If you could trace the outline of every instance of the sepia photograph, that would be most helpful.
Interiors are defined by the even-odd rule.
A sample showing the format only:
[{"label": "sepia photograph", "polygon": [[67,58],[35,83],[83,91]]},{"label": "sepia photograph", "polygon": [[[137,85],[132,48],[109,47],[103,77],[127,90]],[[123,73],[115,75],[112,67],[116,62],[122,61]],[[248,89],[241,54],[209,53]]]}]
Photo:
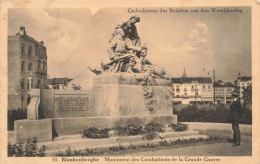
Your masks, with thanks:
[{"label": "sepia photograph", "polygon": [[21,159],[50,163],[122,163],[126,162],[137,163],[224,163],[230,159],[248,158],[248,163],[260,161],[259,157],[255,157],[254,148],[259,148],[259,138],[254,138],[252,134],[257,126],[255,110],[259,108],[254,104],[260,96],[255,97],[257,80],[253,67],[255,60],[253,51],[253,8],[249,5],[201,6],[135,7],[40,7],[12,7],[6,9],[6,36],[2,36],[6,41],[6,87],[1,84],[1,90],[6,100],[5,110],[4,121],[6,126],[2,126],[1,130],[5,131],[6,142],[1,143],[2,155],[7,163]]}]

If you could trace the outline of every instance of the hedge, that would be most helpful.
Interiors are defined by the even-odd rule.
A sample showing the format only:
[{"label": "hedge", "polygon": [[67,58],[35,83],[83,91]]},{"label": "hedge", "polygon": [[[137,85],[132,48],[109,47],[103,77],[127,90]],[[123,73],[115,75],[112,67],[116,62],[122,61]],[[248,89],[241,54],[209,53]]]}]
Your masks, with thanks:
[{"label": "hedge", "polygon": [[[177,114],[179,123],[180,122],[206,122],[225,123],[231,123],[231,114],[229,109],[222,105],[217,106],[216,109],[198,108],[198,106],[196,105],[187,105],[189,106],[185,107],[179,111],[173,111],[174,114]],[[252,110],[251,110],[248,108],[244,108],[244,112],[242,118],[240,122],[242,124],[252,124]]]},{"label": "hedge", "polygon": [[16,109],[10,108],[12,109],[8,109],[8,131],[10,131],[14,130],[14,121],[23,119],[27,119],[27,109],[19,109],[21,108]]}]

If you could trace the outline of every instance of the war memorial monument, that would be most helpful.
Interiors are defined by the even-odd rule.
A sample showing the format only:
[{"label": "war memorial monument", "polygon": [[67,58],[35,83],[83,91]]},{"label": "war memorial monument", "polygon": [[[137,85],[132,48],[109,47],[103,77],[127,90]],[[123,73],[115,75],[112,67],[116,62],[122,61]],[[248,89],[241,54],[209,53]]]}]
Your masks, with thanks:
[{"label": "war memorial monument", "polygon": [[[172,124],[177,124],[177,115],[173,115],[173,92],[170,79],[166,76],[165,69],[148,61],[146,58],[148,48],[140,39],[135,24],[141,21],[138,16],[133,16],[127,21],[116,26],[109,41],[109,46],[107,52],[109,56],[110,62],[106,63],[101,63],[101,70],[95,69],[91,71],[95,74],[92,87],[89,90],[79,89],[74,86],[79,86],[73,80],[70,82],[72,87],[67,89],[54,90],[50,89],[31,89],[31,101],[27,108],[27,120],[15,120],[15,142],[24,142],[30,138],[37,137],[38,142],[53,141],[56,137],[79,134],[86,128],[94,127],[99,128],[111,128],[133,124],[140,126],[146,125],[151,122],[158,122],[166,126]],[[176,136],[176,132],[171,131],[167,137]],[[199,134],[194,132],[189,135]]]}]

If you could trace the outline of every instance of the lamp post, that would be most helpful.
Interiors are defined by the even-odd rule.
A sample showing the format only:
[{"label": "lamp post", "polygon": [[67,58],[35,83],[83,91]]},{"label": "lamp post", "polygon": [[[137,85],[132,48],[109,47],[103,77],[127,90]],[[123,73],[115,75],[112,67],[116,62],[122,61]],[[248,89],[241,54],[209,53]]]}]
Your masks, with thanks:
[{"label": "lamp post", "polygon": [[214,96],[213,94],[214,98],[213,96],[214,104],[213,102],[214,106],[214,110],[215,108],[215,98],[216,100],[215,95],[215,70],[213,70],[213,92]]},{"label": "lamp post", "polygon": [[196,81],[195,84],[195,106],[196,104],[196,98],[197,94],[196,85]]}]

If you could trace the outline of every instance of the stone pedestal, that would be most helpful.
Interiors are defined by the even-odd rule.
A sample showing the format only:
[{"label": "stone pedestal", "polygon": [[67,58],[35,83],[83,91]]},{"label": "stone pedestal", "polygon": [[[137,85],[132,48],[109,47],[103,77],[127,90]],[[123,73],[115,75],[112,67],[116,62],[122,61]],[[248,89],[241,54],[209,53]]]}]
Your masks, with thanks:
[{"label": "stone pedestal", "polygon": [[107,85],[94,86],[90,92],[90,96],[89,109],[96,109],[91,111],[93,116],[128,116],[161,115],[172,115],[172,95],[170,87],[162,86],[148,86],[148,87],[129,85],[115,85],[105,84]]},{"label": "stone pedestal", "polygon": [[[89,106],[90,104],[90,109],[94,109],[92,115],[95,116],[137,116],[160,115],[172,115],[172,108],[173,92],[171,86],[166,85],[164,86],[146,86],[136,85],[138,76],[142,74],[117,73],[109,74],[104,74],[94,78],[93,87],[90,91],[90,99]],[[162,82],[165,79],[161,79]]]},{"label": "stone pedestal", "polygon": [[27,142],[28,139],[32,139],[35,137],[37,137],[37,141],[51,141],[52,139],[52,120],[50,119],[45,119],[41,120],[19,120],[15,121],[14,126],[15,135],[15,139],[17,143],[22,142]]}]

